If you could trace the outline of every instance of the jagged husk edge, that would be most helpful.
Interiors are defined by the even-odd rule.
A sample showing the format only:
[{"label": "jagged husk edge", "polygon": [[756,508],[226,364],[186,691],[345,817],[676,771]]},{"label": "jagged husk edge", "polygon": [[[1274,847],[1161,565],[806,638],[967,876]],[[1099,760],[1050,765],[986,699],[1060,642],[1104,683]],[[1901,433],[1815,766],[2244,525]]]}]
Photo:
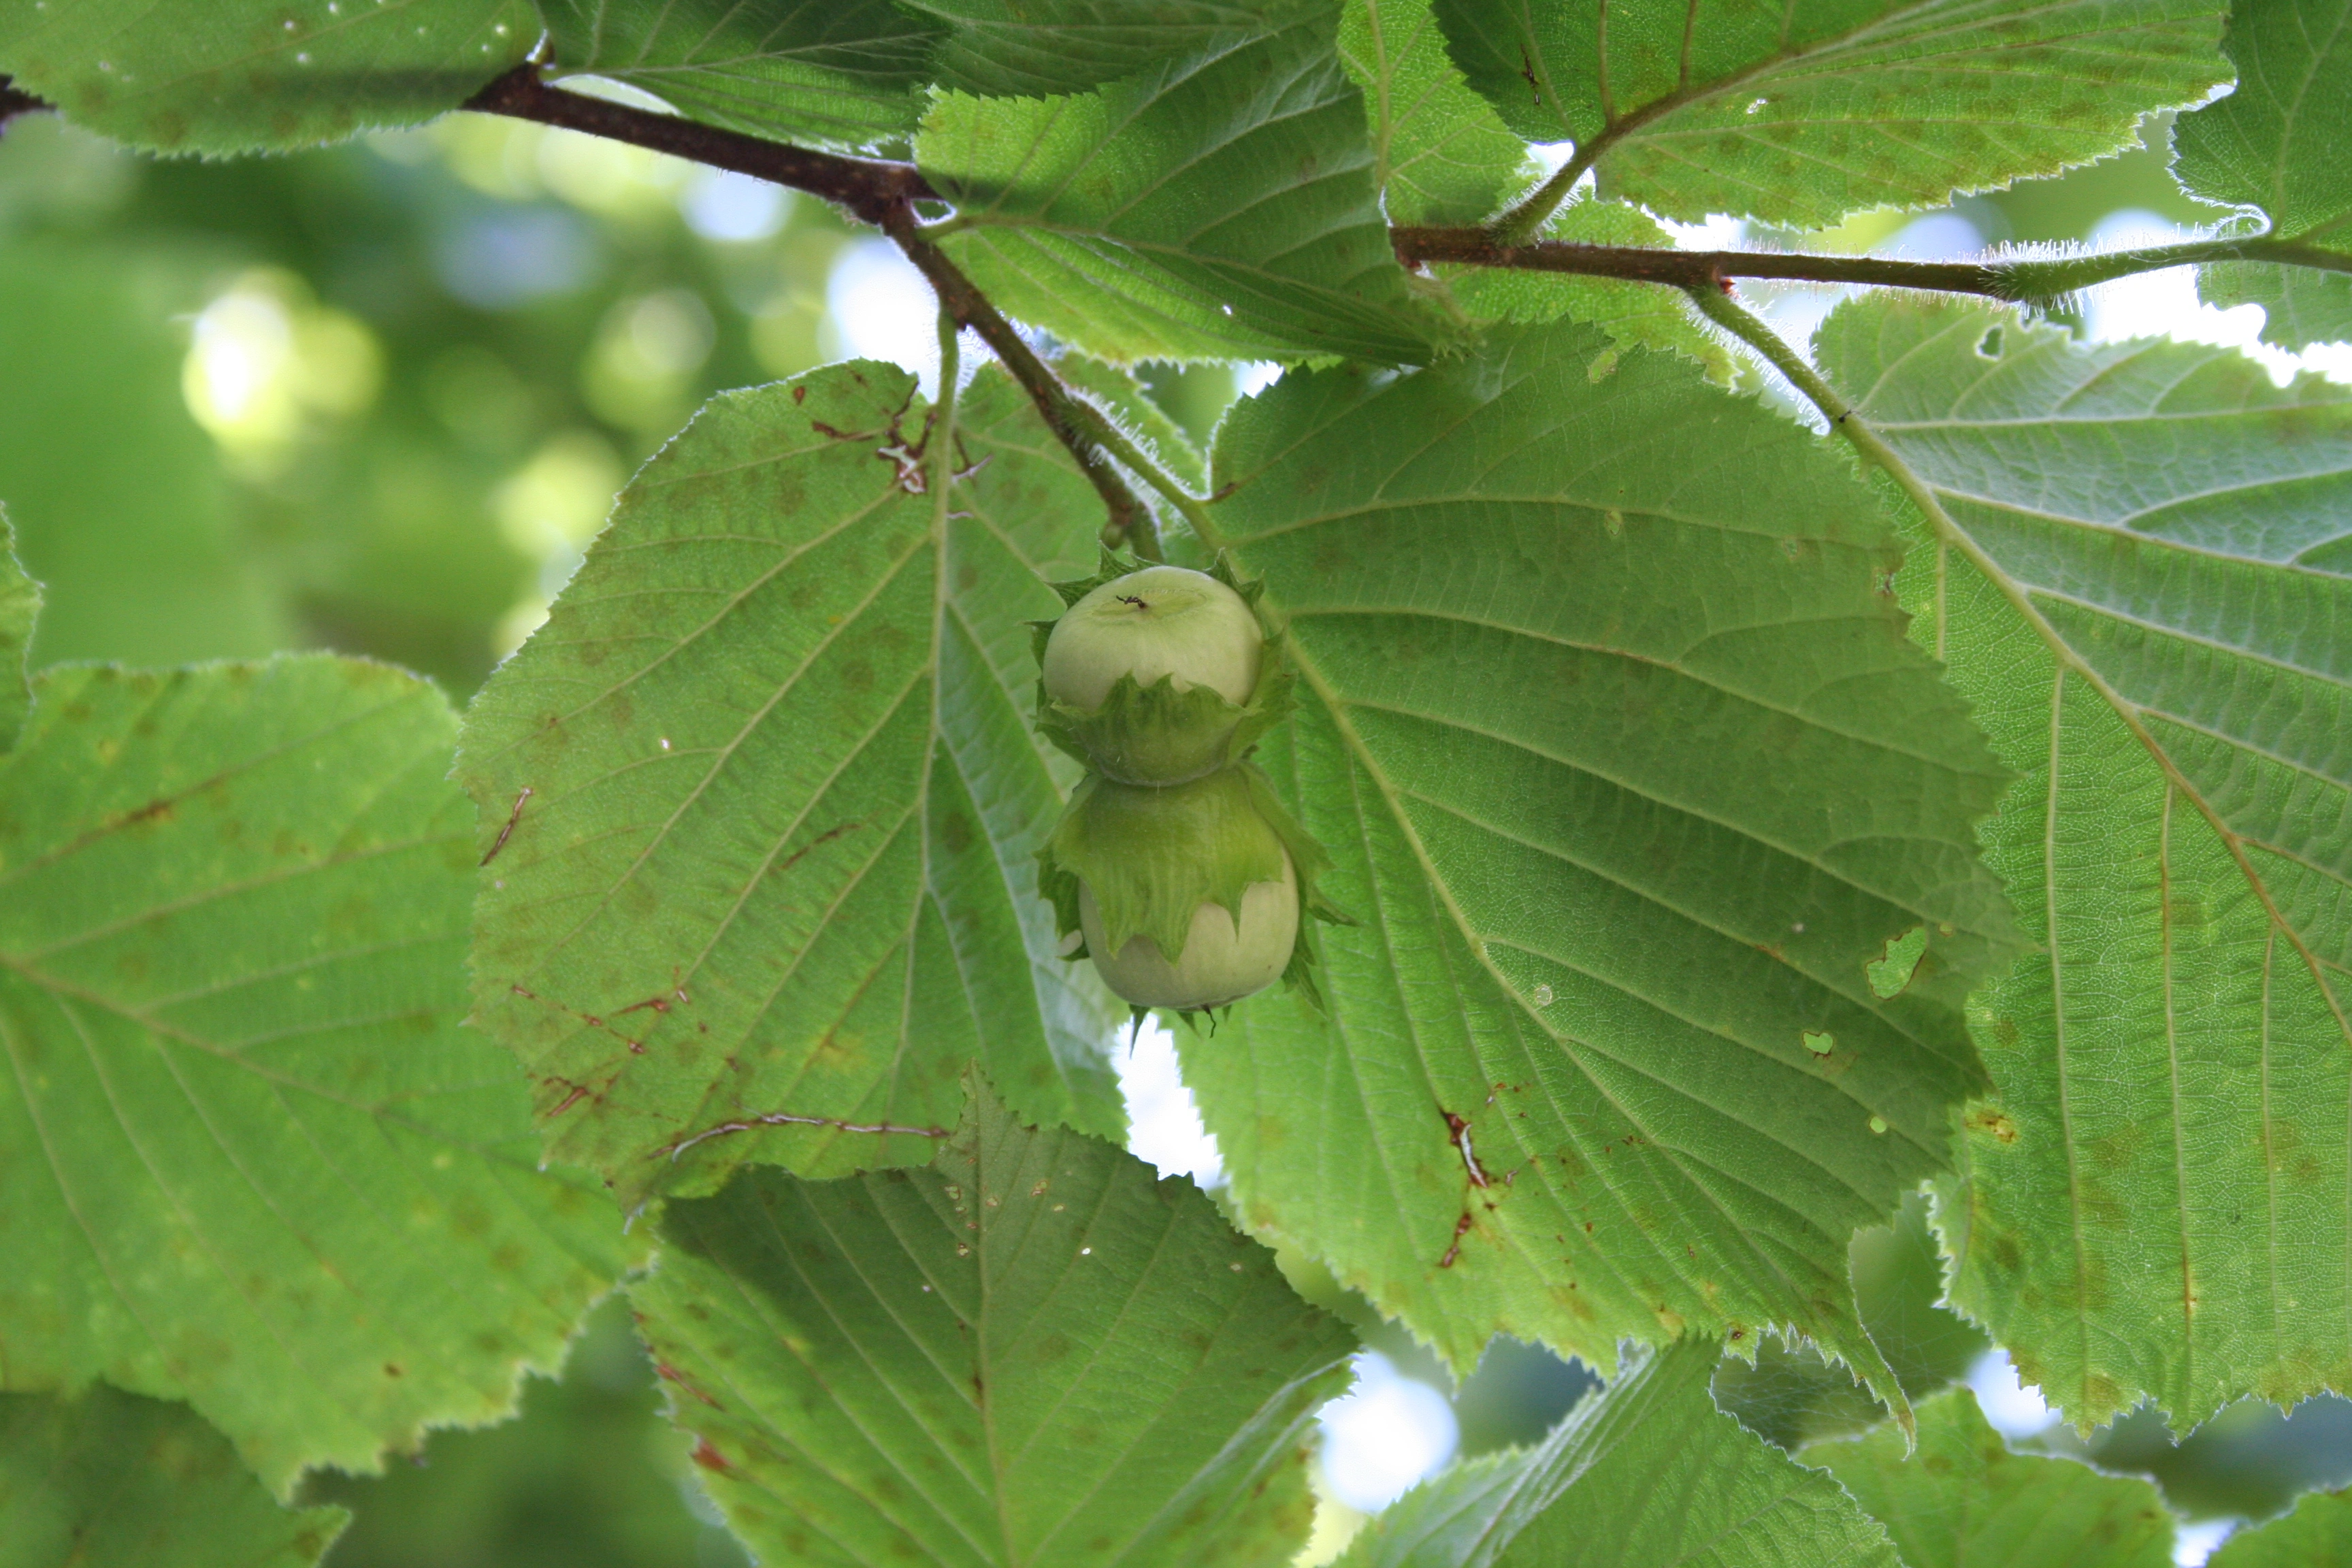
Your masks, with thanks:
[{"label": "jagged husk edge", "polygon": [[[1254,745],[1293,710],[1296,676],[1287,662],[1285,640],[1261,606],[1263,581],[1240,579],[1224,552],[1219,551],[1206,573],[1241,596],[1257,618],[1263,637],[1258,680],[1247,704],[1236,705],[1213,689],[1197,687],[1179,694],[1170,675],[1146,689],[1126,675],[1114,684],[1101,707],[1088,710],[1054,700],[1045,688],[1042,670],[1046,646],[1057,621],[1032,622],[1033,653],[1041,669],[1035,701],[1037,731],[1090,771],[1099,771],[1110,740],[1132,727],[1213,727],[1229,716],[1230,733],[1195,777],[1247,757]],[[1050,584],[1068,607],[1101,585],[1155,563],[1123,556],[1105,547],[1097,574],[1090,578]],[[1131,784],[1167,784],[1177,781],[1129,779]]]},{"label": "jagged husk edge", "polygon": [[1236,920],[1248,885],[1281,879],[1284,843],[1257,810],[1244,773],[1224,768],[1186,784],[1161,787],[1125,784],[1094,774],[1083,783],[1046,844],[1055,867],[1082,881],[1093,894],[1105,939],[1115,952],[1139,934],[1151,939],[1171,963],[1180,961],[1196,911],[1204,902],[1223,906]]},{"label": "jagged husk edge", "polygon": [[[1134,934],[1150,935],[1172,963],[1180,957],[1199,904],[1213,901],[1238,916],[1243,892],[1251,882],[1279,879],[1280,865],[1265,844],[1230,843],[1226,853],[1214,858],[1176,852],[1157,868],[1129,846],[1111,843],[1099,820],[1106,791],[1123,792],[1126,806],[1162,805],[1177,808],[1223,795],[1211,809],[1248,811],[1289,856],[1300,896],[1302,915],[1334,924],[1354,924],[1318,888],[1329,857],[1283,805],[1263,772],[1243,761],[1200,780],[1163,789],[1120,784],[1092,774],[1082,784],[1038,854],[1041,891],[1055,907],[1060,937],[1081,931],[1077,889],[1082,880],[1093,890],[1107,938],[1115,951]],[[1312,932],[1314,921],[1302,918],[1282,979],[1319,1012],[1324,1003],[1314,975],[1319,960]],[[1069,959],[1091,957],[1082,935]],[[1165,798],[1199,793],[1194,803]]]}]

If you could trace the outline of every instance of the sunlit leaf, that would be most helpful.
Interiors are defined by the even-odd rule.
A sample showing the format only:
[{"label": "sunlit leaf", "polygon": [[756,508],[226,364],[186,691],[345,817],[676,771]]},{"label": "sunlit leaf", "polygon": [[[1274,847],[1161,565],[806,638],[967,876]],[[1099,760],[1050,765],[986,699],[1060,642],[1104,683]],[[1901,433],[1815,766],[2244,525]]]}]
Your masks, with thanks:
[{"label": "sunlit leaf", "polygon": [[2001,1435],[1987,1424],[1971,1394],[1960,1389],[1919,1405],[1916,1452],[1904,1433],[1889,1426],[1860,1440],[1819,1444],[1806,1450],[1804,1461],[1827,1468],[1868,1513],[1886,1527],[1906,1568],[1958,1568],[1998,1563],[2003,1568],[2166,1568],[2172,1561],[2173,1519],[2153,1484],[2137,1478],[2105,1475],[2074,1460],[2011,1453]]},{"label": "sunlit leaf", "polygon": [[578,1315],[629,1263],[613,1206],[586,1184],[538,1172],[523,1087],[503,1052],[459,1026],[470,850],[464,797],[445,779],[455,720],[431,687],[381,665],[312,656],[158,674],[74,666],[42,676],[22,742],[0,764],[0,1218],[11,1265],[0,1282],[0,1337],[12,1389],[75,1388],[97,1376],[140,1393],[188,1399],[280,1493],[308,1463],[372,1469],[385,1448],[413,1447],[425,1425],[489,1421],[510,1410],[519,1367],[552,1365]]},{"label": "sunlit leaf", "polygon": [[[1288,619],[1303,710],[1262,760],[1335,864],[1323,886],[1360,923],[1325,933],[1327,1023],[1293,997],[1262,996],[1182,1048],[1185,1075],[1222,1149],[1244,1222],[1311,1254],[1465,1370],[1497,1330],[1610,1365],[1620,1339],[1801,1328],[1891,1392],[1890,1378],[1852,1313],[1847,1241],[1946,1160],[1951,1107],[1982,1084],[1958,1006],[2010,929],[1999,888],[1976,859],[1969,826],[2005,779],[1882,590],[1897,555],[1882,512],[1837,457],[1754,401],[1723,394],[1674,358],[1631,350],[1594,379],[1609,341],[1591,327],[1498,332],[1492,353],[1403,377],[1297,373],[1228,416],[1216,450],[1216,531]],[[1926,925],[1931,943],[1909,990],[1882,999],[1864,971],[1891,938]]]},{"label": "sunlit leaf", "polygon": [[1454,58],[1515,131],[1535,142],[1571,141],[1598,166],[1602,191],[1689,222],[1720,211],[1813,227],[1871,205],[1926,204],[2089,161],[2132,144],[2139,118],[2152,108],[2192,102],[2230,76],[2215,47],[2224,0],[1811,0],[1707,6],[1598,0],[1435,0]]},{"label": "sunlit leaf", "polygon": [[1470,1459],[1416,1488],[1370,1524],[1342,1562],[1342,1568],[1785,1568],[1789,1565],[1837,1564],[1841,1568],[1903,1568],[1885,1532],[1825,1474],[1801,1467],[1715,1409],[1707,1391],[1717,1346],[1711,1341],[1690,1339],[1653,1356],[1629,1359],[1623,1376],[1603,1394],[1584,1398],[1538,1447]]},{"label": "sunlit leaf", "polygon": [[635,479],[546,626],[490,682],[469,716],[458,773],[478,799],[482,883],[474,963],[480,1022],[525,1060],[552,1153],[601,1170],[631,1204],[656,1189],[711,1190],[735,1163],[760,1158],[814,1175],[927,1161],[958,1113],[964,1065],[977,1058],[1024,1116],[1116,1134],[1125,1123],[1103,1047],[1118,1014],[1089,972],[1062,961],[1033,858],[1076,772],[1028,727],[1036,675],[1026,622],[1059,613],[1046,578],[1083,575],[1095,563],[1101,503],[1011,380],[992,368],[972,383],[958,416],[954,463],[970,475],[949,497],[935,493],[936,461],[914,459],[929,418],[905,371],[864,361],[717,399]]},{"label": "sunlit leaf", "polygon": [[2232,93],[2180,120],[2175,129],[2176,173],[2192,195],[2260,213],[2271,236],[2330,253],[2340,270],[2252,262],[2223,263],[2200,269],[2200,292],[2216,306],[2258,303],[2266,309],[2263,340],[2298,349],[2315,342],[2352,339],[2352,0],[2259,0],[2234,7],[2222,45],[2239,72]]},{"label": "sunlit leaf", "polygon": [[1945,1220],[1959,1255],[1956,1298],[2077,1423],[2097,1423],[2151,1394],[2184,1426],[2248,1392],[2284,1403],[2347,1379],[2348,1229],[2345,984],[2352,948],[2352,390],[2307,377],[2284,389],[2234,351],[2154,341],[2092,346],[1987,308],[1880,301],[1843,307],[1815,341],[1822,368],[1937,495],[1988,568],[1949,545],[1916,550],[1900,587],[2018,781],[1986,830],[1987,851],[2040,950],[1979,994],[1977,1031],[1996,1089],[1969,1118],[1973,1179]]},{"label": "sunlit leaf", "polygon": [[310,147],[364,130],[419,123],[450,110],[530,51],[541,27],[528,0],[306,0],[293,6],[278,0],[68,0],[25,4],[0,8],[0,72],[54,103],[77,122],[132,145],[167,153],[222,153]]},{"label": "sunlit leaf", "polygon": [[1479,221],[1496,210],[1517,183],[1526,158],[1525,147],[1500,122],[1492,108],[1468,88],[1448,57],[1428,0],[1356,0],[1343,11],[1339,36],[1339,54],[1363,95],[1375,156],[1374,174],[1390,221],[1396,224],[1461,224]]},{"label": "sunlit leaf", "polygon": [[231,1444],[180,1404],[146,1399],[98,1384],[71,1400],[39,1394],[0,1394],[0,1560],[16,1568],[310,1568],[334,1539],[347,1516],[336,1508],[281,1509],[239,1460]]},{"label": "sunlit leaf", "polygon": [[1298,20],[1277,33],[1209,45],[1090,94],[1033,101],[940,95],[927,117],[917,154],[927,175],[960,209],[945,247],[1008,312],[1111,360],[1297,357],[1318,351],[1391,362],[1423,360],[1430,351],[1382,220],[1363,101],[1333,51],[1329,17]]},{"label": "sunlit leaf", "polygon": [[698,1436],[704,1484],[761,1560],[798,1564],[1097,1565],[1280,1563],[1304,1541],[1313,1508],[1304,1483],[1313,1407],[1341,1389],[1351,1332],[1292,1293],[1268,1255],[1232,1230],[1200,1192],[1091,1137],[1024,1127],[984,1089],[934,1166],[813,1184],[768,1168],[744,1171],[719,1196],[668,1205],[660,1268],[631,1292],[671,1389],[672,1418]]}]

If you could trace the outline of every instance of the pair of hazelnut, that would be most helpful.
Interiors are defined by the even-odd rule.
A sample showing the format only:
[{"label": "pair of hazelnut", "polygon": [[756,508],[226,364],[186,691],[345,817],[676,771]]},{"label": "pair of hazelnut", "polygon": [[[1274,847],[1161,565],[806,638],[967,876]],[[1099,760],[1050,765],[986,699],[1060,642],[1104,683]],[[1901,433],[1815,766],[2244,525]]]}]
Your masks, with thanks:
[{"label": "pair of hazelnut", "polygon": [[1222,558],[1206,573],[1167,564],[1139,567],[1107,555],[1103,573],[1082,583],[1057,584],[1069,607],[1060,620],[1039,626],[1039,730],[1090,770],[1040,856],[1042,889],[1059,912],[1067,957],[1089,956],[1108,987],[1137,1008],[1220,1009],[1286,976],[1313,994],[1301,909],[1316,907],[1311,884],[1325,858],[1276,798],[1265,775],[1246,759],[1251,747],[1288,711],[1290,680],[1280,639],[1257,609],[1258,584],[1240,584]]}]

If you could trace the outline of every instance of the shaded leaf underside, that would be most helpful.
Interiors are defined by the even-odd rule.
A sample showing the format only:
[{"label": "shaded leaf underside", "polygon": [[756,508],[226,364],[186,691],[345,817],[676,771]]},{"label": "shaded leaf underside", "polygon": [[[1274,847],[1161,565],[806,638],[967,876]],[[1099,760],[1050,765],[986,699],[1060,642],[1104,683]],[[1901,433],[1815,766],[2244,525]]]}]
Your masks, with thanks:
[{"label": "shaded leaf underside", "polygon": [[2309,1564],[2341,1562],[2352,1556],[2352,1492],[2309,1493],[2284,1518],[2236,1533],[2209,1561],[2213,1568],[2304,1568]]},{"label": "shaded leaf underside", "polygon": [[984,100],[950,93],[936,100],[917,148],[924,172],[961,209],[944,247],[1007,311],[1111,359],[1297,358],[1317,351],[1390,363],[1427,358],[1429,327],[1412,310],[1381,209],[1362,100],[1332,50],[1330,18],[1310,16],[1266,37],[1239,37],[1169,60],[1092,95],[1040,100]]},{"label": "shaded leaf underside", "polygon": [[[1946,1286],[1944,1262],[1923,1194],[1907,1194],[1895,1225],[1857,1230],[1848,1251],[1859,1319],[1906,1394],[1916,1405],[1962,1379],[1990,1342],[1980,1330],[1942,1304]],[[1792,1452],[1810,1441],[1860,1435],[1883,1425],[1888,1412],[1843,1369],[1822,1357],[1816,1348],[1769,1337],[1753,1347],[1753,1362],[1727,1354],[1717,1369],[1712,1387],[1718,1406],[1756,1434]]]},{"label": "shaded leaf underside", "polygon": [[1468,88],[1448,57],[1429,0],[1359,0],[1343,11],[1338,42],[1339,56],[1363,94],[1379,186],[1388,220],[1398,225],[1474,223],[1496,212],[1527,162],[1526,149],[1482,99]]},{"label": "shaded leaf underside", "polygon": [[[1302,711],[1263,758],[1300,818],[1335,857],[1328,890],[1360,924],[1325,932],[1328,1023],[1287,999],[1254,1000],[1183,1057],[1247,1224],[1300,1246],[1464,1367],[1499,1329],[1609,1364],[1619,1339],[1798,1325],[1887,1384],[1849,1301],[1847,1238],[1943,1161],[1949,1107],[1981,1082],[1958,1013],[1965,985],[2007,939],[2000,892],[1974,858],[1968,823],[1998,795],[2002,777],[1874,584],[1895,561],[1876,507],[1808,437],[1668,357],[1631,352],[1596,384],[1587,369],[1608,342],[1587,327],[1517,333],[1492,355],[1399,379],[1296,374],[1232,416],[1218,449],[1219,532],[1281,605],[1302,670]],[[1910,990],[1882,1000],[1864,975],[1885,942],[1925,924],[1935,933]]]},{"label": "shaded leaf underside", "polygon": [[804,1564],[939,1563],[995,1568],[1280,1562],[1303,1542],[1313,1507],[1304,1479],[1314,1407],[1342,1386],[1349,1331],[1294,1296],[1266,1253],[1232,1231],[1200,1192],[1093,1138],[1023,1127],[984,1090],[934,1167],[808,1184],[771,1169],[744,1172],[719,1195],[669,1205],[661,1267],[632,1292],[671,1388],[672,1417],[698,1436],[706,1486],[762,1560]]},{"label": "shaded leaf underside", "polygon": [[553,1366],[579,1313],[628,1266],[616,1215],[593,1189],[539,1172],[522,1087],[503,1052],[459,1026],[469,858],[464,798],[443,780],[455,725],[444,700],[415,678],[362,661],[301,658],[158,675],[79,667],[45,675],[24,741],[0,765],[0,1217],[14,1262],[0,1288],[0,1335],[11,1389],[74,1388],[98,1376],[141,1393],[189,1399],[279,1491],[309,1463],[372,1469],[384,1448],[414,1447],[425,1425],[488,1421],[509,1412],[519,1367]]},{"label": "shaded leaf underside", "polygon": [[696,119],[753,134],[826,147],[864,150],[906,136],[913,129],[939,29],[889,0],[791,0],[752,6],[724,0],[541,0],[557,68],[619,80],[653,93]]},{"label": "shaded leaf underside", "polygon": [[1009,378],[985,370],[961,405],[955,461],[970,477],[942,499],[910,454],[928,421],[906,372],[862,361],[718,399],[635,480],[545,627],[493,679],[469,716],[458,773],[478,799],[482,883],[475,957],[479,1017],[527,1062],[551,1152],[601,1170],[630,1204],[659,1190],[709,1190],[736,1163],[760,1158],[814,1175],[927,1160],[961,1105],[960,1075],[976,1058],[1023,1114],[1115,1133],[1125,1124],[1103,1047],[1117,1013],[1090,973],[1057,958],[1051,909],[1036,896],[1034,855],[1075,772],[1027,727],[1035,675],[1026,622],[1057,613],[1045,578],[1083,572],[1095,554],[1099,502]]}]

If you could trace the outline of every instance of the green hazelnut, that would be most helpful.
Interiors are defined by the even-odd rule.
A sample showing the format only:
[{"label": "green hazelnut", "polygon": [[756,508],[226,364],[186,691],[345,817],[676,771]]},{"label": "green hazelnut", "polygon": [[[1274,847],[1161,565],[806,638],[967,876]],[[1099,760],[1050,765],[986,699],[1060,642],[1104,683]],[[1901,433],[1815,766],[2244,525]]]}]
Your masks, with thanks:
[{"label": "green hazelnut", "polygon": [[1178,566],[1154,565],[1103,584],[1078,599],[1053,627],[1042,662],[1045,692],[1053,700],[1084,711],[1100,709],[1121,677],[1132,677],[1139,687],[1149,688],[1168,678],[1178,693],[1205,686],[1238,708],[1248,703],[1256,687],[1265,635],[1252,607],[1236,591],[1207,574]]},{"label": "green hazelnut", "polygon": [[1237,914],[1220,903],[1203,901],[1194,908],[1179,958],[1171,963],[1152,937],[1138,933],[1113,953],[1094,894],[1081,880],[1078,896],[1081,924],[1098,974],[1115,994],[1138,1007],[1219,1008],[1265,988],[1281,976],[1290,962],[1298,930],[1300,903],[1294,867],[1286,852],[1282,858],[1280,880],[1250,882],[1243,891]]}]

